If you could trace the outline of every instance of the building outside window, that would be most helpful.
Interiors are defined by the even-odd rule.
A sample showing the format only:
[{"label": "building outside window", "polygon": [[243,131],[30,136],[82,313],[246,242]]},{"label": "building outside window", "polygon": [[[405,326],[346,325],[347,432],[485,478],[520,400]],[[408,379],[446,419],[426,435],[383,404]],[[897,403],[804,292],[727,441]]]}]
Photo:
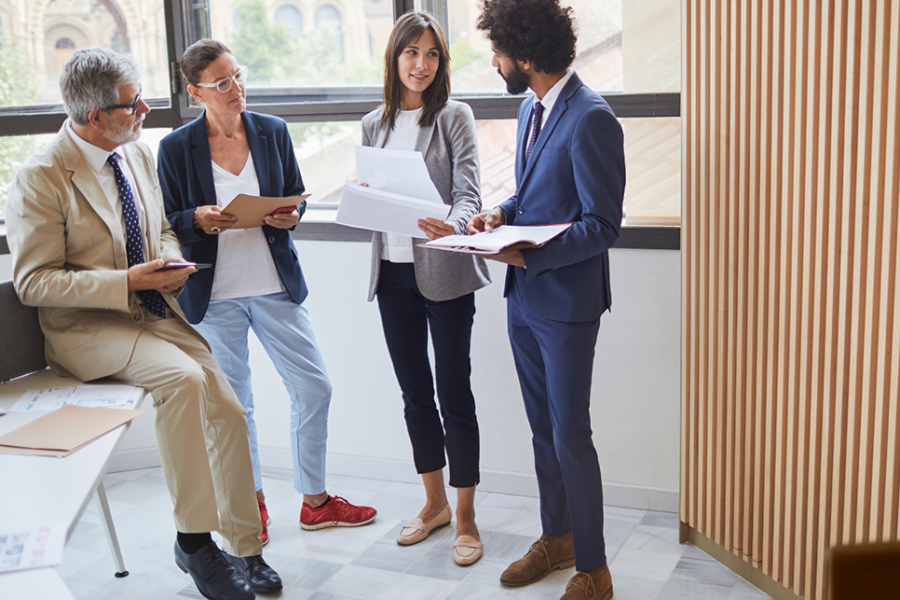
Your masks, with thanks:
[{"label": "building outside window", "polygon": [[295,37],[300,36],[303,31],[303,18],[298,8],[290,4],[280,6],[275,13],[275,21],[284,25],[290,35]]}]

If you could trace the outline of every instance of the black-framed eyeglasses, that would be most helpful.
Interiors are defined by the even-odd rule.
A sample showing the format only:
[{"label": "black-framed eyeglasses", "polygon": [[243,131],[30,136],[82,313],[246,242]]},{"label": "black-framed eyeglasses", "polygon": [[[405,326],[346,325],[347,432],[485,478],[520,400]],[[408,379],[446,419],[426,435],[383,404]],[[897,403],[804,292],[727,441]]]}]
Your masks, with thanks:
[{"label": "black-framed eyeglasses", "polygon": [[197,87],[215,88],[221,93],[227,93],[232,87],[233,83],[243,84],[247,81],[248,70],[248,66],[239,66],[237,70],[232,76],[223,78],[211,83],[201,83],[193,84]]},{"label": "black-framed eyeglasses", "polygon": [[142,88],[139,84],[139,90],[137,95],[135,99],[132,103],[128,104],[122,104],[109,106],[103,109],[108,112],[118,109],[131,109],[131,113],[132,115],[136,114],[138,104],[141,100],[142,94]]}]

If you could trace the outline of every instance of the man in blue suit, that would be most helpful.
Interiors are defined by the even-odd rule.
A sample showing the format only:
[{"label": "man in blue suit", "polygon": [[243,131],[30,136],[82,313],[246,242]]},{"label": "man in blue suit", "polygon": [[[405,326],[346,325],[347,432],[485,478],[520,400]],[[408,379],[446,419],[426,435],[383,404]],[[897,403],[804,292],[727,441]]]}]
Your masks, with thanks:
[{"label": "man in blue suit", "polygon": [[501,583],[510,586],[526,585],[542,578],[555,569],[577,566],[562,599],[607,600],[612,597],[612,584],[605,553],[601,475],[590,426],[590,400],[594,350],[602,314],[611,307],[608,252],[619,236],[625,183],[623,136],[620,124],[604,99],[584,85],[570,67],[575,55],[575,37],[571,8],[562,8],[557,0],[486,0],[477,25],[491,40],[495,66],[513,95],[533,91],[519,109],[516,166],[517,193],[496,208],[471,219],[468,229],[473,233],[509,224],[536,225],[572,222],[567,232],[539,248],[513,249],[493,257],[509,265],[504,292],[508,303],[508,329],[518,376],[531,429],[540,496],[543,535],[521,560],[514,562],[501,576]]}]

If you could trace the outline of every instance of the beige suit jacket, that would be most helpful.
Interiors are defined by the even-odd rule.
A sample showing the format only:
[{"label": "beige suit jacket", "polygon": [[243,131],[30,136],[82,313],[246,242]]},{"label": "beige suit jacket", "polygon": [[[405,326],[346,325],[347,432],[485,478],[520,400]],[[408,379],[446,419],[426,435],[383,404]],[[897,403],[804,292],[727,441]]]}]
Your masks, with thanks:
[{"label": "beige suit jacket", "polygon": [[[143,312],[136,302],[135,292],[128,292],[125,226],[113,208],[95,173],[64,127],[53,141],[30,158],[18,172],[10,192],[7,207],[7,236],[13,259],[14,286],[23,304],[39,307],[40,322],[45,336],[45,352],[48,363],[56,372],[86,381],[115,374],[123,369],[130,361],[137,337],[143,329]],[[120,147],[136,180],[131,182],[143,200],[146,218],[145,246],[149,259],[181,260],[180,246],[163,212],[163,202],[151,152],[145,144],[137,142]],[[162,295],[171,311],[196,335],[171,293]]]}]

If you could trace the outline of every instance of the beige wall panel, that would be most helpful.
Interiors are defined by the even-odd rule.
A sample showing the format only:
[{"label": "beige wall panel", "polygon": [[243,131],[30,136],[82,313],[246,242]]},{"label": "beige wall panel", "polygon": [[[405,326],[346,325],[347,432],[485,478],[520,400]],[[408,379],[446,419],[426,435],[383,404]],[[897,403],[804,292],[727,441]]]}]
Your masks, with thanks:
[{"label": "beige wall panel", "polygon": [[898,95],[900,64],[900,8],[888,0],[817,2],[813,0],[686,0],[683,10],[683,250],[682,519],[690,531],[698,532],[800,596],[824,600],[825,551],[833,545],[898,539],[900,504],[900,340],[898,280],[900,276],[900,121]]}]

